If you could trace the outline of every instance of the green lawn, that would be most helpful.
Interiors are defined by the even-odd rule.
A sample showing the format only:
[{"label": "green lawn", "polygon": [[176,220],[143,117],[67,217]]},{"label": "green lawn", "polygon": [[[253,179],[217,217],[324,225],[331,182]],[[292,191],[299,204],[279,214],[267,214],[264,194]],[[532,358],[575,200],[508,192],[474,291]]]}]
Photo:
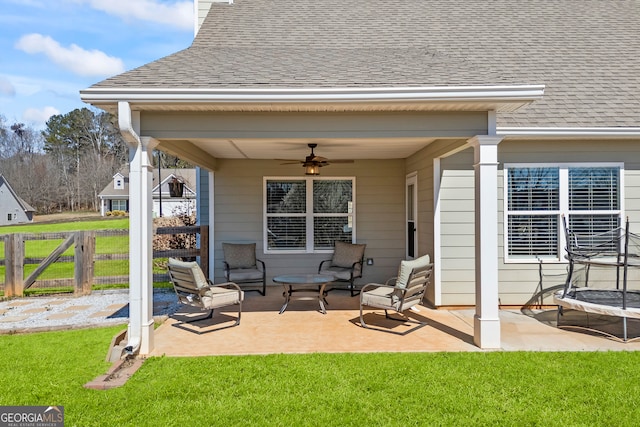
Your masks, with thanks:
[{"label": "green lawn", "polygon": [[[74,221],[62,223],[46,224],[26,224],[18,226],[6,226],[0,227],[0,235],[17,233],[30,234],[78,231],[103,230],[128,230],[129,226],[129,220],[127,219],[107,220],[85,221],[78,222]],[[128,252],[129,248],[129,235],[122,236],[100,236],[96,238],[96,253],[101,254],[121,253]],[[25,243],[25,257],[40,258],[45,257],[61,244],[64,239],[56,239],[54,240],[27,240]],[[68,256],[72,256],[74,252],[73,246],[62,255]],[[0,245],[0,258],[4,258],[4,245]]]},{"label": "green lawn", "polygon": [[0,336],[0,365],[4,366],[0,381],[0,405],[64,405],[66,426],[327,426],[414,426],[423,425],[480,426],[493,425],[516,426],[634,426],[638,424],[640,388],[640,352],[580,352],[552,353],[536,352],[324,354],[181,358],[155,357],[147,359],[142,367],[123,387],[110,390],[87,390],[82,385],[107,371],[109,365],[104,360],[110,339],[121,327]]},{"label": "green lawn", "polygon": [[117,219],[106,219],[86,221],[74,221],[54,223],[32,223],[13,226],[0,226],[0,234],[23,233],[39,233],[62,232],[71,231],[94,230],[129,229],[129,218],[119,218]]}]

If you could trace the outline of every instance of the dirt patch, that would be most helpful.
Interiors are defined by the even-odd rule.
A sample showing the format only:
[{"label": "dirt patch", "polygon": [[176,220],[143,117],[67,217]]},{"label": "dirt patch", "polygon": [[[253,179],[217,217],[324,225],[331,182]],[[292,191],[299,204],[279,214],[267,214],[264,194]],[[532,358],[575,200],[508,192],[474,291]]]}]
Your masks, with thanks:
[{"label": "dirt patch", "polygon": [[35,223],[53,223],[60,222],[81,221],[98,220],[104,218],[97,212],[63,212],[59,213],[45,215],[35,215],[33,221]]},{"label": "dirt patch", "polygon": [[142,366],[144,359],[136,358],[132,355],[114,363],[107,373],[84,385],[84,387],[89,389],[104,390],[115,388],[123,386],[130,377]]}]

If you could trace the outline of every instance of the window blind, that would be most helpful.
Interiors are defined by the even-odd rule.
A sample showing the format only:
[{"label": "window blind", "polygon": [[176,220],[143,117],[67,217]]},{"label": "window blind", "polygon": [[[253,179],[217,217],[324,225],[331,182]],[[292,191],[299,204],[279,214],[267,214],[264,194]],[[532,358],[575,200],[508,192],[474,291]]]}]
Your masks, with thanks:
[{"label": "window blind", "polygon": [[266,250],[275,251],[283,250],[294,251],[331,250],[336,241],[353,242],[353,179],[315,179],[310,177],[302,180],[274,179],[265,179],[266,205]]},{"label": "window blind", "polygon": [[555,210],[559,209],[559,168],[517,168],[515,169],[509,169],[508,182],[508,209],[511,211],[522,211]]},{"label": "window blind", "polygon": [[616,166],[564,166],[547,165],[531,167],[527,166],[506,167],[506,210],[506,255],[514,259],[535,259],[543,257],[561,258],[560,250],[564,240],[564,236],[560,218],[564,214],[571,230],[581,240],[580,245],[605,247],[615,245],[615,235],[620,225],[620,202],[621,198],[620,177],[621,168]]},{"label": "window blind", "polygon": [[608,167],[604,168],[573,168],[569,169],[569,209],[573,211],[578,210],[610,210],[619,209],[619,200],[618,196],[619,190],[619,173],[617,168],[612,168]]}]

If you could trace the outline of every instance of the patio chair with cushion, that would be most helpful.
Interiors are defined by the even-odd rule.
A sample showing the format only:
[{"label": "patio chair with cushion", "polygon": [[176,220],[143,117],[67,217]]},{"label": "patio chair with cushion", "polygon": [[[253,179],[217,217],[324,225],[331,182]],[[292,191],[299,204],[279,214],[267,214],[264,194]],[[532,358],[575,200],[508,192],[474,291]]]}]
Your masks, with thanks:
[{"label": "patio chair with cushion", "polygon": [[247,291],[255,291],[264,296],[266,293],[266,270],[265,263],[256,257],[256,243],[244,244],[222,243],[224,258],[224,272],[226,280],[235,283],[239,285],[255,283],[262,283],[262,289],[247,289]]},{"label": "patio chair with cushion", "polygon": [[[344,282],[348,283],[347,289],[351,291],[351,296],[356,296],[359,292],[355,287],[354,280],[362,277],[362,273],[366,244],[354,244],[340,241],[336,241],[334,245],[334,252],[332,258],[321,262],[318,269],[318,274],[333,276],[336,282]],[[340,288],[332,287],[331,290]]]},{"label": "patio chair with cushion", "polygon": [[[174,326],[198,333],[204,333],[239,325],[240,323],[244,294],[236,284],[230,282],[218,284],[214,284],[206,278],[197,262],[185,262],[169,257],[168,264],[168,272],[178,299],[178,303],[204,310],[210,310],[206,316],[174,324]],[[213,318],[214,310],[233,305],[238,305],[238,311],[236,322],[231,325],[204,331],[196,331],[190,328],[183,328],[183,324]]]},{"label": "patio chair with cushion", "polygon": [[411,323],[417,323],[422,327],[424,323],[411,320],[405,315],[401,318],[392,317],[388,314],[388,310],[392,310],[400,314],[416,305],[420,304],[430,282],[433,264],[430,263],[429,254],[413,260],[407,261],[401,261],[397,277],[391,278],[384,284],[369,283],[362,287],[360,298],[360,322],[362,327],[396,333],[390,329],[373,328],[365,323],[363,315],[363,307],[370,307],[383,309],[387,319]]}]

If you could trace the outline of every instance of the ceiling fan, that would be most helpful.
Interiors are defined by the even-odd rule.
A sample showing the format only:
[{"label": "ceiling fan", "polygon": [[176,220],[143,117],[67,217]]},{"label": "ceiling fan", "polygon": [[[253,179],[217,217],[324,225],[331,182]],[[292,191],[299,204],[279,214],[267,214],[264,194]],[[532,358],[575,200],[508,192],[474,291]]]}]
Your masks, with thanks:
[{"label": "ceiling fan", "polygon": [[[327,158],[315,155],[314,150],[318,145],[315,143],[309,143],[308,146],[311,150],[311,152],[304,160],[298,161],[289,161],[281,164],[288,164],[301,163],[304,168],[305,166],[305,175],[319,175],[319,169],[330,164],[329,160]],[[331,163],[353,163],[353,160],[332,160]]]}]

